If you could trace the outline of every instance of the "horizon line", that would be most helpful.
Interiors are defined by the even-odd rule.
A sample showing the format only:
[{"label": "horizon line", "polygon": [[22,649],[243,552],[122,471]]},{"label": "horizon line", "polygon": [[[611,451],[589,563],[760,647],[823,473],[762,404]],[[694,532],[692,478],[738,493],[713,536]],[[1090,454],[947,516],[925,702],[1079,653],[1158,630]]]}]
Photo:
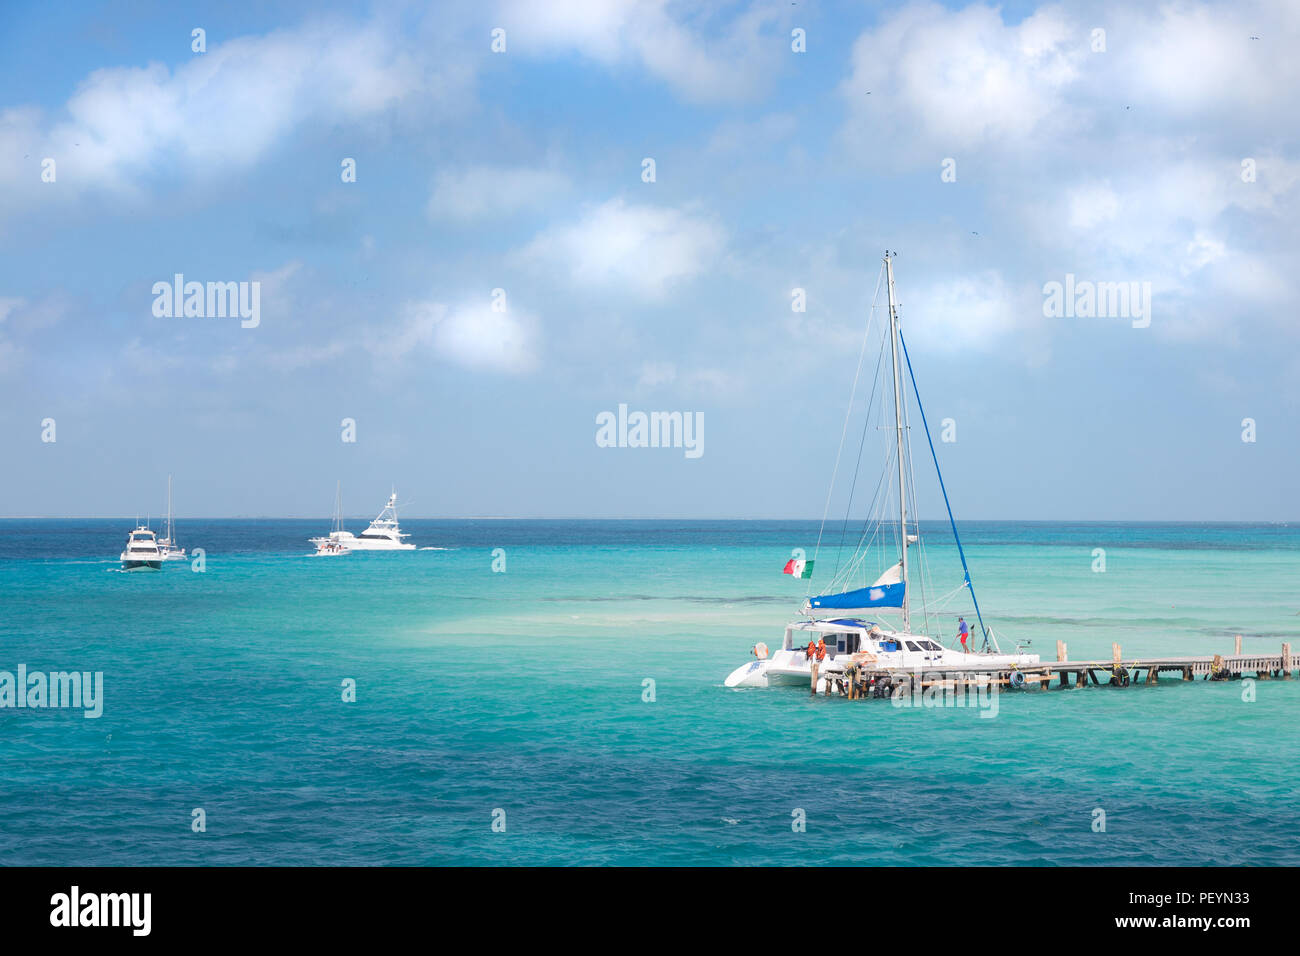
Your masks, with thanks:
[{"label": "horizon line", "polygon": [[[485,515],[405,515],[408,520],[486,521],[632,521],[778,521],[821,522],[817,517],[769,516],[627,515]],[[1263,524],[1286,525],[1300,522],[1299,518],[1023,518],[998,517],[955,519],[960,522],[1076,523],[1215,524]],[[220,515],[173,517],[173,521],[269,520],[319,520],[322,515],[302,514],[277,515],[269,514],[230,514]],[[25,520],[104,520],[139,521],[139,516],[102,514],[65,515],[33,514],[29,515],[0,515],[0,521]],[[373,520],[373,514],[342,515],[343,520]],[[919,522],[949,523],[946,516],[937,518],[910,518]],[[152,523],[156,516],[147,516],[146,523]],[[837,523],[826,522],[828,527],[837,527]],[[156,518],[165,524],[165,515]]]}]

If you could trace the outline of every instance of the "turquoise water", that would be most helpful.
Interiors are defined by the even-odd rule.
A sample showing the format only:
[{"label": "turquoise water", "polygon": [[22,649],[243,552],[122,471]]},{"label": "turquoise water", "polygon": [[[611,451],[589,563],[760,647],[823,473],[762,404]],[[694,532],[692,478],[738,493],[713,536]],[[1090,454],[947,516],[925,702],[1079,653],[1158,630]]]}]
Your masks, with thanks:
[{"label": "turquoise water", "polygon": [[[802,689],[726,690],[720,684],[757,639],[776,644],[806,585],[778,573],[793,547],[814,550],[815,522],[403,521],[416,544],[446,549],[309,559],[305,539],[327,521],[189,521],[180,526],[182,544],[207,550],[204,574],[178,563],[152,575],[114,572],[130,521],[0,521],[0,669],[103,671],[104,716],[86,720],[78,710],[0,710],[0,864],[1300,864],[1292,823],[1300,809],[1300,681],[1257,681],[1252,702],[1234,682],[1002,694],[992,720],[969,708],[897,710],[887,702],[812,698]],[[1300,529],[1279,525],[963,524],[983,614],[1003,637],[1052,658],[1061,638],[1074,658],[1108,658],[1113,640],[1130,656],[1229,651],[1238,632],[1249,650],[1300,644]],[[936,529],[925,537],[934,599],[960,581],[955,552]],[[955,616],[971,609],[955,601],[932,624],[949,644]],[[813,584],[826,579],[836,555],[823,547]],[[191,832],[192,809],[204,808],[207,832]],[[356,680],[357,701],[342,702],[343,679]],[[505,549],[506,572],[492,572],[493,548]],[[1093,548],[1105,548],[1106,572],[1093,572]],[[1094,810],[1106,811],[1106,832],[1093,832]],[[791,829],[795,809],[805,812],[806,832]],[[505,833],[493,831],[494,810],[504,811]]]}]

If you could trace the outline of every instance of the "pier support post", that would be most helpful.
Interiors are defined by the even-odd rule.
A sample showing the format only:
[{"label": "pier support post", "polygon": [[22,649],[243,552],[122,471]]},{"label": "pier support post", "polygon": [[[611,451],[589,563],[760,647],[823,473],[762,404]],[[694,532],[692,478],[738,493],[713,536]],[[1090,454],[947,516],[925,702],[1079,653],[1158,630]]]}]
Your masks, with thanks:
[{"label": "pier support post", "polygon": [[1067,643],[1061,640],[1057,640],[1056,645],[1058,662],[1063,662],[1067,661]]},{"label": "pier support post", "polygon": [[1235,635],[1235,643],[1234,656],[1241,656],[1242,652],[1242,635]]},{"label": "pier support post", "polygon": [[1121,662],[1122,658],[1121,644],[1112,642],[1112,647],[1113,663],[1117,664]]},{"label": "pier support post", "polygon": [[1291,644],[1287,642],[1282,643],[1281,666],[1283,679],[1291,679],[1292,675],[1293,663],[1291,648]]}]

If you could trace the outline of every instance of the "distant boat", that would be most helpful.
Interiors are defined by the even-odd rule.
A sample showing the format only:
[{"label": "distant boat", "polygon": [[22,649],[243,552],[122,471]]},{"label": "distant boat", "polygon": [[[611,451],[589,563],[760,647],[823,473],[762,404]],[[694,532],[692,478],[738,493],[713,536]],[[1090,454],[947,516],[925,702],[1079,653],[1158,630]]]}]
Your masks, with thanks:
[{"label": "distant boat", "polygon": [[165,537],[158,540],[158,545],[161,552],[163,561],[186,560],[186,550],[177,546],[175,537],[173,518],[172,477],[169,473],[168,482],[168,499]]},{"label": "distant boat", "polygon": [[409,535],[400,531],[397,518],[397,497],[395,491],[390,496],[386,505],[365,531],[355,536],[342,532],[347,538],[347,545],[353,550],[416,550],[416,545],[402,541]]},{"label": "distant boat", "polygon": [[[782,645],[771,653],[760,643],[751,652],[759,658],[737,668],[724,680],[727,687],[748,686],[766,687],[776,683],[810,685],[813,661],[807,645],[825,641],[825,658],[818,662],[820,675],[841,672],[847,663],[900,668],[975,664],[992,668],[1039,664],[1038,654],[1002,654],[991,629],[984,625],[922,408],[895,303],[892,256],[886,252],[883,269],[888,301],[887,339],[882,336],[876,383],[867,410],[867,423],[872,421],[873,405],[882,420],[892,410],[892,422],[879,424],[880,434],[892,433],[881,457],[882,476],[853,556],[838,567],[823,594],[806,598],[801,609],[802,618],[786,626]],[[908,513],[908,492],[914,494],[904,371],[908,376],[928,441],[965,579],[946,599],[968,593],[982,637],[981,647],[968,652],[944,647],[939,636],[913,630],[911,580],[918,581],[924,627],[930,626],[924,588],[929,578],[915,566],[923,554],[919,525]],[[893,608],[901,612],[898,624],[883,624],[857,615]],[[787,564],[787,573],[810,578],[812,562],[800,559]],[[867,556],[873,546],[878,548],[884,573],[868,574]],[[886,362],[892,364],[892,385],[882,372]]]},{"label": "distant boat", "polygon": [[329,536],[309,539],[312,544],[316,545],[315,556],[339,556],[352,553],[348,542],[353,539],[352,535],[342,529],[341,504],[341,481],[336,485],[336,502],[332,528]]},{"label": "distant boat", "polygon": [[127,546],[120,556],[122,571],[160,570],[164,557],[154,532],[146,526],[139,526],[128,535]]}]

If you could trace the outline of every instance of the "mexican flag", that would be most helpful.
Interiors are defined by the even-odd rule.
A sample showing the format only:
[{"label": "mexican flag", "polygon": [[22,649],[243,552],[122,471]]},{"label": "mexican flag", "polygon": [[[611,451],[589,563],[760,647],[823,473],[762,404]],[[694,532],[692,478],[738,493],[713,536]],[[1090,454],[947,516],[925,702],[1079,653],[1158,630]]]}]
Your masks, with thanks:
[{"label": "mexican flag", "polygon": [[797,578],[811,578],[815,561],[799,559],[791,559],[786,564],[783,570],[784,574],[792,575]]}]

